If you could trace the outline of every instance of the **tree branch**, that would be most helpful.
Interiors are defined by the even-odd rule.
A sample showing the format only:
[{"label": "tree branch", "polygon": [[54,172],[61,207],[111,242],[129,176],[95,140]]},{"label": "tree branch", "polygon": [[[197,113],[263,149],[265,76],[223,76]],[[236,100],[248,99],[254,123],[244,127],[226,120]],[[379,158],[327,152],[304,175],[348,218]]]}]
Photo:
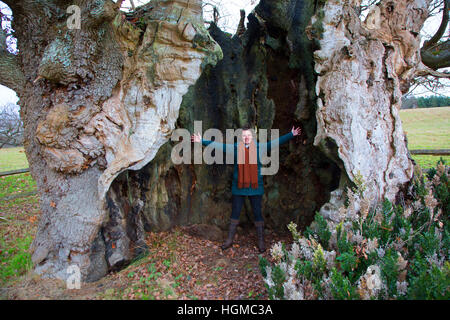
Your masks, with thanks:
[{"label": "tree branch", "polygon": [[430,75],[435,77],[438,78],[450,78],[450,73],[446,72],[439,72],[432,69],[422,63],[420,63],[416,71],[415,75],[420,77],[421,76],[426,76]]},{"label": "tree branch", "polygon": [[25,78],[19,66],[16,56],[11,53],[7,50],[6,35],[4,31],[0,29],[0,83],[8,87],[17,92],[23,88],[25,84]]},{"label": "tree branch", "polygon": [[445,42],[432,46],[427,49],[421,49],[421,54],[422,62],[431,69],[436,70],[442,68],[450,67],[450,40],[445,41]]},{"label": "tree branch", "polygon": [[449,20],[449,6],[450,0],[444,0],[444,4],[443,15],[441,23],[439,28],[437,31],[430,40],[424,42],[423,46],[422,46],[421,50],[426,50],[431,47],[435,44],[444,36]]}]

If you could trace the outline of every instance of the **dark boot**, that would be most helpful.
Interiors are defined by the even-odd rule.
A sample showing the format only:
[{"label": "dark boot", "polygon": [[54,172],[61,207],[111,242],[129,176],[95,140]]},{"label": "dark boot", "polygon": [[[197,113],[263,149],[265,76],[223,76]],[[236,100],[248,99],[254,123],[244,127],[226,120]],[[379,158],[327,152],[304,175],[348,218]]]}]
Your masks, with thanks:
[{"label": "dark boot", "polygon": [[221,247],[222,250],[224,250],[228,249],[232,245],[234,237],[236,233],[237,227],[239,223],[239,220],[231,219],[230,218],[230,223],[228,237],[225,241]]},{"label": "dark boot", "polygon": [[257,243],[259,251],[259,253],[261,253],[265,252],[266,249],[264,239],[264,221],[256,221],[255,224],[257,232]]}]

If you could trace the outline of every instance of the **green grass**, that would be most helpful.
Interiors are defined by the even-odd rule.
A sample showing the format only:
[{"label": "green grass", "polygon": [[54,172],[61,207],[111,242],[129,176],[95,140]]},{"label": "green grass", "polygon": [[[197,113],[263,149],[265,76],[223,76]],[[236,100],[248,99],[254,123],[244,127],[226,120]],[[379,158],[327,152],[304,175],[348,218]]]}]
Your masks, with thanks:
[{"label": "green grass", "polygon": [[[450,149],[450,107],[441,107],[439,108],[426,108],[402,110],[400,112],[400,116],[402,120],[402,125],[408,139],[408,147],[410,150],[419,149]],[[421,166],[425,168],[434,167],[441,156],[417,155],[413,155],[413,159]],[[441,157],[448,163],[450,163],[450,156]]]},{"label": "green grass", "polygon": [[32,265],[29,247],[36,232],[38,220],[40,212],[39,207],[39,200],[37,195],[5,201],[0,201],[0,288],[16,280],[30,269]]},{"label": "green grass", "polygon": [[36,183],[29,173],[19,174],[10,176],[0,177],[0,199],[8,195],[12,195],[17,194],[28,192],[36,190]]},{"label": "green grass", "polygon": [[[0,199],[6,196],[28,192],[36,190],[36,183],[29,173],[24,173],[15,175],[0,177]],[[0,149],[0,172],[28,168],[28,162],[23,147],[10,148]]]},{"label": "green grass", "polygon": [[[4,200],[0,201],[0,285],[5,285],[27,272],[32,267],[31,257],[28,250],[33,238],[35,231],[38,211],[39,213],[37,196],[29,196],[11,200]],[[0,199],[6,196],[17,195],[36,190],[36,183],[29,173],[22,173],[22,174],[0,177]],[[0,172],[28,168],[28,162],[23,147],[10,148],[0,149]]]},{"label": "green grass", "polygon": [[0,172],[28,168],[28,163],[25,152],[23,147],[16,147],[12,148],[4,148],[0,149]]},{"label": "green grass", "polygon": [[9,279],[17,277],[25,273],[31,269],[32,265],[31,256],[28,250],[32,240],[32,236],[27,236],[24,238],[17,238],[14,246],[8,245],[6,243],[3,239],[0,239],[0,284],[6,283]]}]

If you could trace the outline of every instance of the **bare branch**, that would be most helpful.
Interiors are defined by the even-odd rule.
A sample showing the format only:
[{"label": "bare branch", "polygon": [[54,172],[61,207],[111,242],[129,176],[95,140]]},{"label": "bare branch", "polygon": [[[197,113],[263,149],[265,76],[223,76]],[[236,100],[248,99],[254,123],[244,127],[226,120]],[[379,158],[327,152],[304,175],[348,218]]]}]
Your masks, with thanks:
[{"label": "bare branch", "polygon": [[118,2],[117,0],[116,6],[119,10],[120,9],[124,1],[125,0],[119,0]]},{"label": "bare branch", "polygon": [[429,16],[434,16],[443,11],[443,2],[447,0],[435,0],[431,2],[428,8]]},{"label": "bare branch", "polygon": [[417,69],[416,74],[418,76],[425,76],[429,75],[438,78],[450,78],[450,73],[448,72],[439,72],[432,69],[428,67],[422,63],[420,63]]},{"label": "bare branch", "polygon": [[[417,95],[423,94],[424,92],[431,92],[437,95],[443,95],[440,93],[449,88],[448,81],[448,77],[446,78],[438,77],[435,75],[423,74],[425,75],[420,75],[415,77],[412,83],[408,94],[412,94]],[[425,91],[423,92],[418,92],[421,87]]]},{"label": "bare branch", "polygon": [[245,10],[241,9],[240,12],[240,21],[237,29],[236,34],[240,37],[244,34],[246,30],[245,25],[245,21],[246,15]]},{"label": "bare branch", "polygon": [[421,49],[421,56],[423,64],[434,70],[442,68],[450,67],[450,41],[448,40],[444,42],[436,44],[426,49]]},{"label": "bare branch", "polygon": [[444,35],[446,31],[449,20],[449,8],[450,0],[445,0],[444,2],[444,6],[441,23],[439,28],[437,31],[430,40],[424,42],[422,49],[422,50],[426,50],[432,46],[438,43],[439,41]]}]

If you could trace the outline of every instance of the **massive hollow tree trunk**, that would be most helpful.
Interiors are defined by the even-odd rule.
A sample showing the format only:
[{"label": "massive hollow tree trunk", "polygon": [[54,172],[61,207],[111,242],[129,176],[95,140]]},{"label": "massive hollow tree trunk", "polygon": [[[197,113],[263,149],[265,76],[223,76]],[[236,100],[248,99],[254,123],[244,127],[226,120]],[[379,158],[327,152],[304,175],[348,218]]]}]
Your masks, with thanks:
[{"label": "massive hollow tree trunk", "polygon": [[[145,250],[144,235],[147,230],[166,230],[181,224],[204,223],[225,227],[230,215],[231,181],[232,167],[224,165],[175,165],[169,160],[174,143],[168,140],[175,127],[193,129],[193,122],[201,119],[204,128],[237,128],[246,124],[255,124],[260,128],[278,128],[283,135],[295,125],[303,127],[303,134],[280,150],[280,169],[277,175],[265,177],[264,216],[268,226],[281,231],[290,220],[307,227],[317,210],[332,220],[336,204],[342,201],[342,192],[360,174],[368,184],[367,194],[375,199],[394,198],[411,178],[412,169],[398,113],[402,92],[406,91],[420,61],[418,33],[427,15],[427,1],[383,1],[373,9],[364,23],[359,20],[356,8],[359,1],[263,0],[249,16],[247,29],[232,37],[212,25],[208,31],[203,26],[200,0],[153,0],[126,18],[111,1],[74,1],[81,9],[81,30],[68,30],[64,1],[30,1],[6,1],[12,9],[20,53],[17,58],[0,51],[1,81],[18,92],[25,129],[25,147],[32,175],[36,179],[41,200],[42,218],[32,248],[35,271],[47,277],[67,278],[67,266],[75,264],[80,267],[84,281],[93,281],[126,264]],[[251,208],[246,208],[244,220],[252,220]]]},{"label": "massive hollow tree trunk", "polygon": [[25,147],[32,175],[36,179],[40,193],[42,216],[37,234],[32,246],[32,259],[39,274],[64,278],[69,264],[76,264],[80,267],[84,280],[94,280],[106,274],[108,270],[121,266],[140,252],[139,241],[135,244],[131,235],[139,233],[135,230],[127,230],[120,227],[139,206],[134,205],[130,212],[125,204],[119,208],[112,208],[109,203],[120,203],[105,195],[117,174],[127,169],[139,169],[152,159],[160,147],[168,140],[177,120],[182,97],[197,79],[206,65],[216,63],[222,56],[221,50],[205,29],[202,18],[201,1],[153,1],[136,13],[131,24],[111,1],[75,1],[81,10],[81,30],[67,28],[66,4],[61,1],[35,1],[11,2],[19,46],[21,66],[26,78],[25,87],[19,91],[21,114],[25,124]]},{"label": "massive hollow tree trunk", "polygon": [[[428,14],[427,10],[429,1],[382,1],[371,9],[365,21],[361,22],[352,6],[359,2],[327,1],[323,8],[313,18],[310,36],[319,40],[320,50],[315,52],[315,69],[319,76],[316,84],[318,129],[314,144],[319,146],[328,139],[334,141],[342,170],[348,179],[353,182],[361,176],[366,184],[365,197],[375,202],[381,201],[385,198],[394,201],[399,192],[411,180],[413,173],[413,165],[409,156],[399,113],[402,95],[408,91],[410,82],[419,70],[421,65],[419,32]],[[337,209],[344,201],[342,194],[345,188],[341,187],[333,192],[331,202],[322,208],[321,213],[326,217],[335,221],[339,220]]]}]

